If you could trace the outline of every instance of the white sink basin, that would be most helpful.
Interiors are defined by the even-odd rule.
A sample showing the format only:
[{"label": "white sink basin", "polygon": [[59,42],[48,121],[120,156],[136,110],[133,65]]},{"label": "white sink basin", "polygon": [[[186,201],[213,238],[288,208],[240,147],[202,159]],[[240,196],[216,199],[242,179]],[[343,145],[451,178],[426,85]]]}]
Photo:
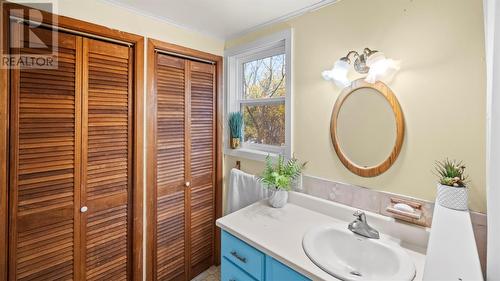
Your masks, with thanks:
[{"label": "white sink basin", "polygon": [[412,280],[415,276],[415,267],[413,262],[408,255],[405,250],[397,245],[383,239],[371,239],[363,237],[353,233],[347,229],[346,225],[344,230],[340,225],[325,225],[313,228],[306,233],[303,239],[303,247],[307,255],[315,264],[328,273],[341,280]]}]

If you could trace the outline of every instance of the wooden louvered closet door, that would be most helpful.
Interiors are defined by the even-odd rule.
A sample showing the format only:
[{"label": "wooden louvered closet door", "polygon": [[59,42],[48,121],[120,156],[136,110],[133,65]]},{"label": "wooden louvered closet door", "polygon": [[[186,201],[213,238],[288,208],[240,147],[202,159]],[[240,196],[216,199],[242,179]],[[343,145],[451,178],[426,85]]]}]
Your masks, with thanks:
[{"label": "wooden louvered closet door", "polygon": [[[11,108],[10,133],[11,138],[9,204],[9,280],[131,280],[132,208],[132,116],[132,53],[129,47],[88,39],[60,32],[55,56],[59,66],[55,69],[40,69],[28,68],[12,70]],[[39,28],[36,36],[49,39],[51,30]],[[37,53],[36,49],[25,48],[20,53]],[[21,40],[19,30],[13,33],[14,40]]]},{"label": "wooden louvered closet door", "polygon": [[156,194],[156,273],[157,280],[187,280],[187,275],[185,250],[186,252],[185,234],[186,212],[185,207],[188,195],[185,191],[186,173],[187,169],[185,160],[186,144],[186,110],[188,109],[186,95],[186,64],[184,60],[162,55],[157,55],[156,80],[157,117],[156,124],[156,164],[157,169]]},{"label": "wooden louvered closet door", "polygon": [[[81,102],[80,82],[81,70],[81,38],[71,35],[58,33],[57,69],[37,69],[30,67],[12,70],[11,91],[11,121],[10,184],[9,215],[10,219],[9,232],[9,280],[70,280],[77,277],[76,265],[79,259],[80,251],[79,235],[80,219],[78,208],[80,199],[79,188],[81,181],[81,168],[80,164],[81,146],[80,110]],[[50,38],[52,30],[37,29],[37,36],[41,38]],[[37,53],[37,49],[23,48],[20,53],[29,54]],[[14,40],[19,40],[20,30],[15,28]],[[44,40],[47,45],[52,40]],[[20,29],[22,25],[15,24]]]},{"label": "wooden louvered closet door", "polygon": [[131,272],[131,242],[132,234],[131,220],[132,176],[132,102],[131,93],[132,53],[130,48],[116,44],[83,38],[83,102],[82,119],[83,151],[82,155],[83,165],[81,199],[81,205],[89,209],[82,215],[82,233],[83,255],[82,266],[86,280],[127,280]]},{"label": "wooden louvered closet door", "polygon": [[190,161],[190,179],[191,183],[190,190],[190,257],[191,277],[194,277],[205,270],[214,263],[215,192],[215,171],[215,118],[215,83],[214,66],[206,63],[190,62],[190,111],[190,151],[189,155]]},{"label": "wooden louvered closet door", "polygon": [[155,97],[156,101],[155,148],[156,180],[153,225],[153,272],[155,280],[190,280],[214,263],[214,219],[215,215],[214,190],[214,152],[215,148],[214,119],[215,110],[214,103],[214,67],[209,64],[194,62],[189,60],[157,53],[155,57],[156,62],[155,75]]}]

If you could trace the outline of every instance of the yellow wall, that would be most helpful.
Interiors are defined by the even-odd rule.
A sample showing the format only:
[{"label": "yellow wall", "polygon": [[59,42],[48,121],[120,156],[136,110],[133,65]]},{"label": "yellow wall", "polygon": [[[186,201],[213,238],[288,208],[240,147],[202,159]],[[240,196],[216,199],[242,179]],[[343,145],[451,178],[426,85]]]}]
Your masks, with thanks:
[{"label": "yellow wall", "polygon": [[[293,40],[294,96],[293,150],[299,159],[310,161],[306,173],[323,178],[416,197],[434,201],[436,180],[432,172],[434,161],[447,157],[464,160],[471,179],[471,192],[470,206],[473,210],[485,212],[485,113],[485,75],[482,0],[420,0],[416,1],[390,0],[345,0],[290,20],[226,42],[226,49],[233,47],[286,28],[293,28],[294,36]],[[398,98],[405,116],[406,132],[402,152],[394,165],[386,173],[374,178],[362,178],[351,173],[341,164],[330,141],[329,124],[333,105],[340,91],[333,84],[322,79],[321,72],[332,67],[335,60],[350,50],[362,50],[365,46],[383,51],[388,57],[401,60],[401,70],[389,85]],[[242,161],[242,169],[257,174],[264,166],[259,162],[226,157],[226,175],[237,159]]]},{"label": "yellow wall", "polygon": [[219,55],[223,54],[224,45],[224,41],[201,33],[176,26],[162,20],[140,14],[136,11],[101,0],[58,0],[58,14],[98,24],[122,31],[128,32],[163,41],[184,46]]}]

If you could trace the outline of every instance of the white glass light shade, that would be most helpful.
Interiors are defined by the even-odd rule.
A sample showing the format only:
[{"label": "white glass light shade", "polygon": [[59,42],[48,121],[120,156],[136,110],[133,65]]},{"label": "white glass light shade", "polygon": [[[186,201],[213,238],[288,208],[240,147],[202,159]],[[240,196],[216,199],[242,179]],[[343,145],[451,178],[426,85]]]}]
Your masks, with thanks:
[{"label": "white glass light shade", "polygon": [[349,86],[351,83],[347,76],[349,69],[350,65],[346,62],[347,61],[339,60],[335,62],[334,66],[331,70],[327,70],[322,72],[322,75],[325,80],[331,80],[335,83],[337,87],[342,88]]},{"label": "white glass light shade", "polygon": [[370,68],[367,76],[365,81],[369,83],[374,83],[380,80],[390,80],[399,69],[400,67],[400,62],[392,59],[387,59],[383,53],[377,51],[377,53],[370,55],[366,61],[366,65]]}]

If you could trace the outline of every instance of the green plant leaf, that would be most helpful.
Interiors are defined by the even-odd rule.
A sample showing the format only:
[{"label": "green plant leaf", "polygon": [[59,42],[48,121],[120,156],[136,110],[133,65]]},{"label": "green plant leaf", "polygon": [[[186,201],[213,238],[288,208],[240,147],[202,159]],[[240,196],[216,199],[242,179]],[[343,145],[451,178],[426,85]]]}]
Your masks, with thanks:
[{"label": "green plant leaf", "polygon": [[286,161],[282,155],[279,155],[277,160],[274,165],[273,160],[269,155],[266,158],[266,166],[259,179],[264,183],[266,187],[287,190],[291,190],[291,184],[302,172],[306,165],[306,163],[300,163],[296,158],[292,158]]},{"label": "green plant leaf", "polygon": [[230,134],[232,138],[241,138],[242,136],[243,116],[241,112],[233,112],[229,114],[228,122],[229,124]]}]

